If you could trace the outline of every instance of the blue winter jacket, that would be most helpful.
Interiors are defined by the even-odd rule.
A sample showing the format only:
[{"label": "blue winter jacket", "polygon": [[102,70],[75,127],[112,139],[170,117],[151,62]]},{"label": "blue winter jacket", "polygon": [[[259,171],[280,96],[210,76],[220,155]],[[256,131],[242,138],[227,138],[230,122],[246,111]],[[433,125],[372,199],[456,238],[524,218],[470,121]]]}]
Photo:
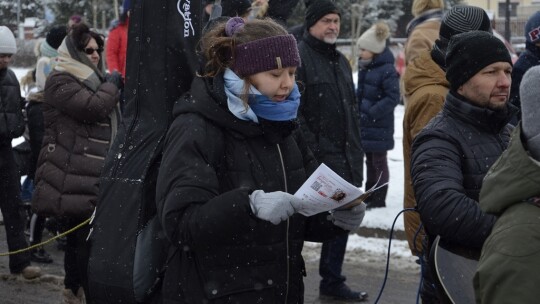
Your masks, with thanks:
[{"label": "blue winter jacket", "polygon": [[[540,49],[530,42],[526,42],[526,50],[523,51],[518,59],[515,63],[513,67],[512,74],[512,82],[510,96],[510,102],[521,110],[521,106],[519,89],[522,78],[526,71],[532,67],[540,64]],[[515,125],[517,121],[521,119],[521,113],[518,113],[517,120],[515,120],[513,124]]]},{"label": "blue winter jacket", "polygon": [[394,109],[399,101],[399,78],[394,66],[394,56],[387,46],[382,53],[374,57],[372,62],[367,67],[363,69],[359,67],[357,95],[360,112],[361,138],[363,147],[365,152],[383,152],[393,149],[394,145],[393,135],[394,129]]}]

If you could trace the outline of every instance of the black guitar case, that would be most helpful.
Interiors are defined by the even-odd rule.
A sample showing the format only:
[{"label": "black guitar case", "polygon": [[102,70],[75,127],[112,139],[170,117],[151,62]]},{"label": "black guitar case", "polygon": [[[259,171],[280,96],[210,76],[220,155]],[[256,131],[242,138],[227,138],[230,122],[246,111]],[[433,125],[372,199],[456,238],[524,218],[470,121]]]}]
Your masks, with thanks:
[{"label": "black guitar case", "polygon": [[99,201],[89,238],[90,246],[90,257],[88,267],[89,295],[93,303],[153,303],[159,295],[159,278],[167,257],[164,239],[155,216],[155,187],[163,146],[163,140],[170,122],[173,103],[189,88],[198,66],[198,61],[195,51],[203,26],[203,0],[135,0],[133,4],[128,33],[127,67],[125,90],[125,109],[122,123],[106,160],[100,183]]},{"label": "black guitar case", "polygon": [[479,251],[463,248],[450,247],[445,245],[441,240],[438,235],[431,247],[430,262],[433,267],[435,277],[438,284],[439,294],[445,298],[440,300],[446,304],[472,304],[476,303],[473,281],[480,255]]}]

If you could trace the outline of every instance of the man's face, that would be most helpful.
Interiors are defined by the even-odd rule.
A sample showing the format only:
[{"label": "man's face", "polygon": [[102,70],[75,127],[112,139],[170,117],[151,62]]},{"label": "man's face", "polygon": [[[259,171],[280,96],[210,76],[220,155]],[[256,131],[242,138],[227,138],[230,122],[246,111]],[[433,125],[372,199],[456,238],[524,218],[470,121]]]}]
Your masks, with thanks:
[{"label": "man's face", "polygon": [[469,101],[478,106],[496,110],[503,109],[507,103],[510,91],[512,66],[506,62],[496,62],[487,66],[481,70],[471,78],[458,89],[458,93],[467,98]]},{"label": "man's face", "polygon": [[11,60],[12,56],[12,54],[0,54],[0,70],[6,69],[8,66]]},{"label": "man's face", "polygon": [[334,44],[339,36],[340,28],[340,16],[335,13],[331,13],[324,16],[320,19],[312,26],[309,28],[309,32],[311,35],[319,40],[323,41],[328,44]]}]

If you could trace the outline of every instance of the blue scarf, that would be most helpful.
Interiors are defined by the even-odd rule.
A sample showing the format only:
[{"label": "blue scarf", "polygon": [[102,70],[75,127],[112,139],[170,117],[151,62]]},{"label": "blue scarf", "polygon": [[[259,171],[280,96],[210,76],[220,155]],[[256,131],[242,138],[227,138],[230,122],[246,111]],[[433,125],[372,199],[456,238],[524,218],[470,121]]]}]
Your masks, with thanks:
[{"label": "blue scarf", "polygon": [[257,116],[271,121],[288,121],[296,118],[298,109],[300,102],[300,93],[296,84],[286,100],[279,102],[273,101],[266,96],[260,93],[255,87],[251,85],[249,90],[248,105],[247,109],[239,96],[243,93],[244,80],[240,79],[231,69],[226,69],[224,74],[225,86],[225,92],[228,98],[228,106],[230,111],[238,118],[244,120],[249,120],[259,123]]}]

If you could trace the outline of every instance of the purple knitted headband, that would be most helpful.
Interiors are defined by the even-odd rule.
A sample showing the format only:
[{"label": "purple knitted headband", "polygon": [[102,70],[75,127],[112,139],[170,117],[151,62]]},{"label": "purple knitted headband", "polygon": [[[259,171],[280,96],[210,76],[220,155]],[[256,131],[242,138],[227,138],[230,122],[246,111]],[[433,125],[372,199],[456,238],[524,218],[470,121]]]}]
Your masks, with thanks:
[{"label": "purple knitted headband", "polygon": [[[239,77],[243,77],[254,74],[275,69],[289,67],[296,67],[300,65],[300,58],[297,46],[296,40],[293,35],[288,34],[286,35],[281,35],[264,38],[235,46],[234,61],[231,68]],[[226,25],[226,34],[231,37],[239,30],[243,28],[243,21],[238,21],[242,18],[230,18]]]}]

